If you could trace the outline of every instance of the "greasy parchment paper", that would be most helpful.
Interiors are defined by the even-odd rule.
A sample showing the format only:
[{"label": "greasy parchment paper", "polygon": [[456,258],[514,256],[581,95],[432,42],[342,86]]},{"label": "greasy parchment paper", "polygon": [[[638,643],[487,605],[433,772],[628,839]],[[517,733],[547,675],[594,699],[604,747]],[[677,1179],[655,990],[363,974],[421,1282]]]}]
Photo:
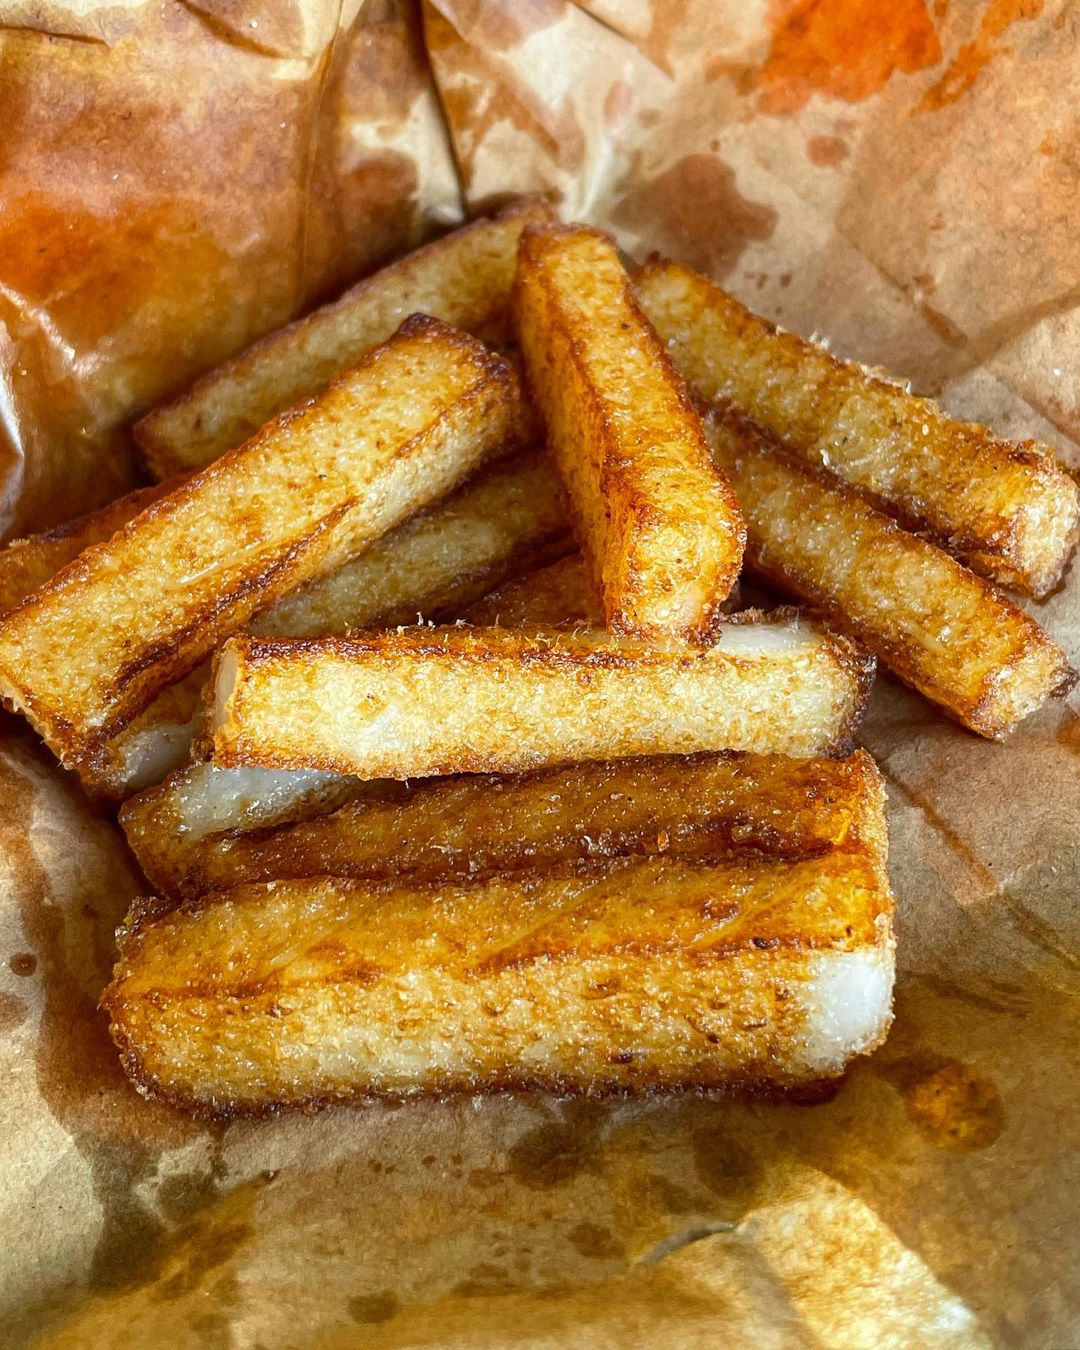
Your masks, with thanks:
[{"label": "greasy parchment paper", "polygon": [[[0,974],[2,1337],[7,1344],[260,1347],[453,1345],[1070,1346],[1080,1344],[1078,1210],[1080,719],[1067,705],[1045,710],[1000,748],[956,730],[917,698],[882,680],[863,737],[888,776],[901,947],[895,1030],[830,1104],[809,1108],[685,1100],[626,1105],[523,1099],[378,1107],[207,1129],[139,1100],[123,1081],[95,1002],[112,960],[112,929],[142,884],[109,817],[94,813],[13,718],[0,728]],[[132,469],[124,423],[232,349],[466,210],[518,189],[553,192],[566,212],[610,225],[632,253],[658,247],[688,259],[785,324],[906,375],[958,412],[1049,441],[1080,465],[1080,245],[1072,209],[1080,186],[1080,10],[1033,0],[780,0],[671,3],[547,0],[440,0],[421,11],[393,0],[169,0],[161,6],[74,0],[0,0],[0,524],[9,531],[61,518],[123,486]],[[1080,661],[1080,583],[1073,579],[1037,613]]]}]

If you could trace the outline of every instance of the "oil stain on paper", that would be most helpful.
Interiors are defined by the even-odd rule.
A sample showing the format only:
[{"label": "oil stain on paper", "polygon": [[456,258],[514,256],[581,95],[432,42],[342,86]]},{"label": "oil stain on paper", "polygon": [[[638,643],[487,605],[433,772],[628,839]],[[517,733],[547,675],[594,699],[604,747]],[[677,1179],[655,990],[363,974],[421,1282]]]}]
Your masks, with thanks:
[{"label": "oil stain on paper", "polygon": [[[748,245],[771,238],[778,218],[772,207],[747,199],[739,190],[733,169],[721,159],[707,153],[688,154],[653,178],[642,178],[640,163],[634,163],[623,181],[616,186],[616,202],[611,214],[615,225],[640,232],[647,246],[677,257],[722,282],[733,270]],[[703,217],[712,223],[708,231],[700,229]]]}]

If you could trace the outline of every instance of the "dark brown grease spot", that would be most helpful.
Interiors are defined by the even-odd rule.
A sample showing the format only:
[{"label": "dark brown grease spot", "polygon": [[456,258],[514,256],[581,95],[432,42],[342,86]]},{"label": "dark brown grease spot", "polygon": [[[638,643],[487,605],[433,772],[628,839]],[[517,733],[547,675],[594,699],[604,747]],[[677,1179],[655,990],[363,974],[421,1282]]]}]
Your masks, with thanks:
[{"label": "dark brown grease spot", "polygon": [[995,56],[1009,49],[997,41],[1009,26],[1022,20],[1032,20],[1042,13],[1043,0],[991,0],[982,17],[978,34],[974,40],[962,45],[950,62],[944,74],[923,96],[915,108],[916,112],[937,111],[956,102],[971,89],[984,69]]},{"label": "dark brown grease spot", "polygon": [[590,1222],[583,1222],[576,1225],[568,1234],[570,1243],[582,1256],[593,1259],[620,1258],[625,1254],[624,1244],[610,1230]]},{"label": "dark brown grease spot", "polygon": [[33,976],[37,968],[37,959],[32,953],[24,952],[13,955],[9,962],[10,968],[16,976],[25,977]]},{"label": "dark brown grease spot", "polygon": [[695,1169],[698,1179],[720,1202],[715,1215],[722,1220],[737,1221],[754,1203],[763,1183],[763,1170],[760,1163],[723,1129],[705,1127],[694,1131],[691,1140]]},{"label": "dark brown grease spot", "polygon": [[847,144],[843,139],[835,136],[819,135],[811,138],[807,145],[807,154],[812,163],[820,167],[834,167],[847,158],[849,151]]},{"label": "dark brown grease spot", "polygon": [[1057,743],[1074,754],[1080,754],[1080,717],[1070,709],[1065,709],[1065,715],[1056,731],[1055,736]]},{"label": "dark brown grease spot", "polygon": [[996,1085],[977,1069],[958,1060],[930,1053],[921,1053],[881,1065],[880,1072],[901,1094],[907,1116],[926,1140],[937,1147],[960,1153],[984,1149],[996,1141],[1005,1126],[1004,1107]]},{"label": "dark brown grease spot", "polygon": [[0,992],[0,1032],[5,1032],[13,1030],[24,1022],[28,1015],[28,1008],[15,996],[5,992]]},{"label": "dark brown grease spot", "polygon": [[206,1275],[229,1260],[253,1231],[249,1224],[239,1223],[216,1228],[196,1224],[173,1235],[173,1240],[192,1240],[185,1264],[174,1274],[155,1289],[153,1297],[159,1301],[172,1301],[199,1288]]},{"label": "dark brown grease spot", "polygon": [[683,1214],[697,1212],[708,1205],[707,1197],[696,1195],[661,1174],[655,1174],[647,1178],[647,1193],[650,1201],[673,1214]]},{"label": "dark brown grease spot", "polygon": [[350,1317],[359,1324],[376,1324],[386,1322],[395,1317],[401,1309],[401,1302],[397,1294],[390,1290],[384,1290],[377,1293],[353,1296],[348,1299],[347,1306]]},{"label": "dark brown grease spot", "polygon": [[607,1115],[603,1107],[588,1101],[565,1104],[563,1120],[546,1123],[524,1134],[510,1150],[509,1165],[512,1172],[526,1185],[536,1188],[545,1188],[562,1184],[584,1171],[595,1171],[598,1162],[602,1143],[601,1134]]},{"label": "dark brown grease spot", "polygon": [[706,68],[710,79],[723,75],[733,78],[741,95],[755,98],[758,111],[779,116],[790,116],[800,111],[816,94],[856,104],[883,90],[896,71],[911,74],[939,62],[942,56],[936,28],[922,0],[896,0],[884,6],[877,0],[773,0],[770,13],[771,42],[765,61],[759,66],[741,66],[721,58]]},{"label": "dark brown grease spot", "polygon": [[770,239],[776,226],[777,214],[771,207],[744,198],[737,188],[734,170],[723,161],[709,154],[687,155],[652,180],[640,181],[640,166],[635,164],[616,189],[616,204],[611,216],[614,224],[639,231],[648,246],[678,257],[720,281],[729,276],[749,243]]},{"label": "dark brown grease spot", "polygon": [[474,1268],[466,1279],[454,1286],[453,1292],[463,1297],[497,1297],[515,1289],[517,1285],[502,1268],[486,1263],[482,1263]]}]

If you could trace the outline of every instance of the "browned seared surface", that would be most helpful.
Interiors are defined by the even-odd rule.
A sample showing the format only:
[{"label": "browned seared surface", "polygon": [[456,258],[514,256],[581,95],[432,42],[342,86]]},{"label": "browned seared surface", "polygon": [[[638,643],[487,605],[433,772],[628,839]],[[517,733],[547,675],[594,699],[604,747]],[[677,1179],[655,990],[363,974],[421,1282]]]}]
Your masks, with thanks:
[{"label": "browned seared surface", "polygon": [[578,624],[594,627],[603,625],[602,605],[582,554],[573,553],[555,563],[511,580],[464,609],[461,617],[474,626],[497,626],[509,628],[554,628]]},{"label": "browned seared surface", "polygon": [[[292,636],[321,635],[414,622],[421,616],[452,618],[493,583],[573,548],[558,481],[544,452],[531,451],[485,468],[448,499],[420,512],[340,568],[287,597],[251,622],[253,631]],[[120,798],[158,781],[185,761],[196,732],[208,670],[203,666],[168,688],[103,747],[90,764],[78,766],[84,785],[97,796]]]},{"label": "browned seared surface", "polygon": [[523,234],[513,298],[515,324],[532,392],[547,425],[552,456],[566,485],[574,525],[602,598],[608,627],[619,633],[703,640],[711,633],[740,570],[744,530],[734,494],[710,461],[697,414],[655,333],[640,312],[610,236],[585,227],[532,227]]},{"label": "browned seared surface", "polygon": [[0,692],[26,715],[65,764],[84,764],[162,689],[188,673],[227,635],[308,580],[332,571],[417,511],[453,490],[484,457],[520,438],[525,422],[517,380],[508,364],[475,340],[432,319],[410,319],[388,343],[370,353],[317,400],[282,416],[255,437],[157,501],[109,540],[86,551],[0,624]]},{"label": "browned seared surface", "polygon": [[650,1092],[679,1088],[788,1089],[838,1076],[851,1056],[878,1045],[888,1026],[892,978],[891,897],[880,860],[865,848],[845,847],[795,862],[747,857],[717,862],[668,857],[574,864],[461,884],[380,883],[331,879],[279,881],[211,895],[162,917],[151,906],[122,932],[120,960],[104,1000],[126,1069],[144,1092],[199,1111],[231,1114],[365,1097],[534,1087],[573,1093]]},{"label": "browned seared surface", "polygon": [[96,510],[42,533],[14,540],[0,550],[0,614],[8,613],[88,547],[108,539],[154,501],[168,492],[175,483],[137,489]]},{"label": "browned seared surface", "polygon": [[330,813],[267,830],[231,830],[193,839],[162,806],[165,793],[159,788],[129,801],[120,816],[128,841],[153,886],[171,895],[193,896],[247,882],[328,874],[358,878],[461,878],[563,861],[635,855],[759,853],[782,857],[814,856],[849,839],[885,854],[883,786],[873,761],[861,750],[845,760],[796,760],[778,756],[672,756],[576,765],[523,776],[478,776],[421,783],[399,802],[360,797]]},{"label": "browned seared surface", "polygon": [[545,451],[534,450],[485,468],[450,497],[420,512],[329,576],[317,580],[254,620],[251,631],[272,636],[334,636],[352,629],[415,623],[419,617],[451,619],[501,581],[574,549],[561,487]]}]

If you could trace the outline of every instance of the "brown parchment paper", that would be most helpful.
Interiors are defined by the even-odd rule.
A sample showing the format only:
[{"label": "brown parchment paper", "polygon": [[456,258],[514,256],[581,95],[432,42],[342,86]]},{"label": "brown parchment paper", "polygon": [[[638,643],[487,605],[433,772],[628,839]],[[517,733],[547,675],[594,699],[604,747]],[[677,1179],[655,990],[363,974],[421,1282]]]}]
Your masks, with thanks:
[{"label": "brown parchment paper", "polygon": [[[882,680],[863,734],[888,778],[900,942],[896,1025],[884,1050],[856,1068],[834,1102],[813,1108],[683,1100],[621,1105],[528,1098],[379,1107],[210,1130],[138,1100],[121,1077],[95,1000],[112,962],[112,929],[142,884],[109,817],[96,815],[13,718],[0,731],[1,1336],[11,1345],[253,1347],[364,1346],[1080,1346],[1078,1285],[1080,721],[1068,705],[1047,709],[998,747],[955,729],[918,698]],[[9,531],[65,517],[128,481],[127,420],[229,351],[466,210],[519,190],[549,191],[565,211],[612,226],[631,253],[661,247],[708,271],[765,314],[910,377],[958,413],[1048,441],[1080,466],[1080,245],[1073,210],[1080,186],[1080,10],[1033,0],[693,0],[685,5],[637,0],[439,0],[424,4],[261,0],[98,4],[93,0],[0,0],[0,391],[2,526]],[[1080,661],[1080,589],[1074,577],[1036,612]]]}]

